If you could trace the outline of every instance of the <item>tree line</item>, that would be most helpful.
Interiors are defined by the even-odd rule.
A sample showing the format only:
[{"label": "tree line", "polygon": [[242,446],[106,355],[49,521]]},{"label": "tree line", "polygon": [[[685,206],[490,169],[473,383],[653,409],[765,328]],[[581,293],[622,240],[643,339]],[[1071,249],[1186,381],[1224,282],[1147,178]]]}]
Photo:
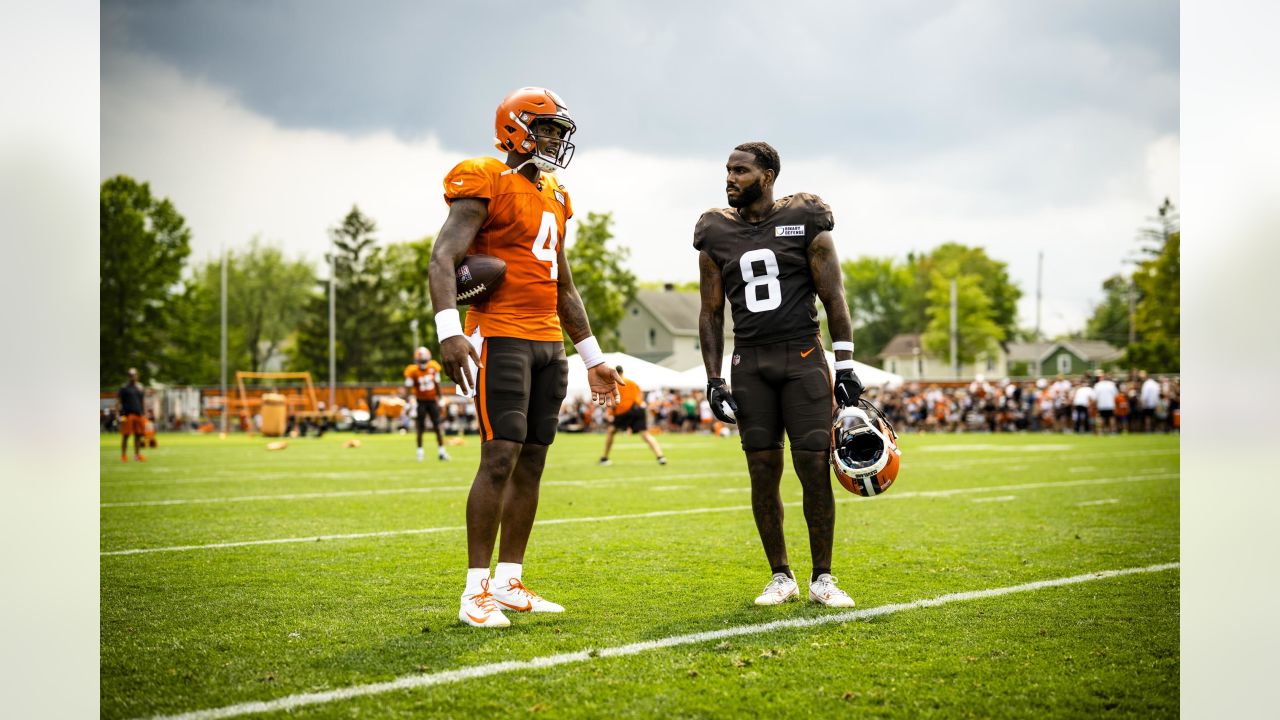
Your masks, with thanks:
[{"label": "tree line", "polygon": [[[860,357],[877,357],[896,333],[920,333],[926,351],[946,358],[950,353],[950,281],[956,280],[958,355],[965,364],[998,343],[1036,340],[1035,331],[1017,326],[1017,303],[1023,291],[1010,280],[1005,263],[989,258],[983,249],[946,242],[925,255],[909,254],[904,263],[891,258],[866,257],[843,261],[844,279]],[[1096,306],[1083,329],[1057,339],[1100,339],[1126,351],[1116,366],[1142,368],[1155,372],[1179,372],[1180,344],[1179,230],[1177,210],[1167,198],[1139,234],[1136,249],[1139,255],[1131,273],[1118,273],[1102,282],[1103,300]]]},{"label": "tree line", "polygon": [[[380,244],[376,222],[354,206],[329,230],[332,251],[319,271],[303,258],[289,258],[280,247],[253,237],[246,248],[227,251],[228,370],[259,370],[282,361],[285,369],[310,370],[318,380],[327,379],[329,358],[328,269],[332,262],[337,300],[335,362],[339,382],[384,381],[397,378],[411,354],[415,326],[420,344],[439,351],[427,283],[433,237]],[[127,367],[139,367],[149,379],[172,384],[216,384],[220,377],[221,258],[189,265],[191,229],[170,200],[153,195],[148,184],[118,175],[102,182],[100,208],[100,384],[108,388],[119,382]],[[1023,292],[1010,278],[1005,263],[989,257],[983,249],[949,241],[924,254],[909,253],[905,261],[867,256],[843,261],[842,269],[860,357],[871,362],[897,333],[920,333],[928,353],[949,355],[951,282],[956,281],[958,353],[964,363],[1002,342],[1032,339],[1033,332],[1017,327],[1017,303]],[[1179,234],[1176,209],[1167,199],[1139,236],[1139,258],[1132,273],[1112,276],[1102,284],[1103,297],[1079,337],[1101,339],[1126,349],[1126,361],[1155,372],[1179,371]],[[566,251],[573,276],[604,350],[623,350],[617,328],[639,284],[625,265],[630,252],[613,242],[611,213],[590,213],[580,221]],[[1128,342],[1132,315],[1134,343]],[[696,290],[696,282],[678,288]]]},{"label": "tree line", "polygon": [[[227,251],[228,370],[261,370],[274,361],[289,369],[310,371],[317,380],[327,380],[329,363],[329,266],[333,263],[336,295],[335,363],[338,382],[394,381],[412,358],[414,327],[420,344],[439,352],[427,282],[433,237],[380,244],[375,220],[353,206],[329,231],[332,251],[318,270],[303,258],[289,258],[280,247],[254,237],[245,249]],[[121,175],[102,182],[100,210],[100,386],[118,385],[128,367],[139,367],[147,379],[170,384],[217,384],[220,379],[222,258],[189,265],[191,230],[170,200],[154,196],[148,184]],[[613,242],[611,213],[591,213],[577,223],[576,233],[566,249],[571,270],[603,349],[619,349],[617,326],[636,291],[636,277],[624,267],[630,253]]]}]

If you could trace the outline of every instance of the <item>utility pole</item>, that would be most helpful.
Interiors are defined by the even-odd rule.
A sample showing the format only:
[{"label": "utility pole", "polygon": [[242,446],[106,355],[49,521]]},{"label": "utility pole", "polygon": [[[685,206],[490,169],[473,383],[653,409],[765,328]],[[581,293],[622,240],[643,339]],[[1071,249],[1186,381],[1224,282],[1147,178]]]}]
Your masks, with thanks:
[{"label": "utility pole", "polygon": [[1136,283],[1131,276],[1128,285],[1128,322],[1129,326],[1128,339],[1128,347],[1126,350],[1126,355],[1129,360],[1130,368],[1130,380],[1136,380],[1136,371],[1133,361],[1133,349],[1136,343],[1136,329],[1135,325],[1136,303]]},{"label": "utility pole", "polygon": [[1042,372],[1040,359],[1039,344],[1041,340],[1041,321],[1042,287],[1043,251],[1038,252],[1036,294],[1036,318],[1034,340],[1036,347],[1035,376],[1039,377]]},{"label": "utility pole", "polygon": [[953,278],[950,283],[950,361],[953,372],[953,377],[957,379],[960,377],[960,367],[958,359],[957,307],[957,281]]},{"label": "utility pole", "polygon": [[220,280],[221,286],[221,338],[220,342],[221,350],[220,370],[221,382],[221,393],[223,400],[220,437],[225,438],[228,431],[228,412],[229,408],[227,384],[227,266],[227,251],[224,243],[222,249],[221,276]]},{"label": "utility pole", "polygon": [[329,391],[328,412],[331,416],[336,411],[336,357],[335,353],[336,339],[335,313],[336,289],[336,247],[331,236],[330,253],[329,311]]}]

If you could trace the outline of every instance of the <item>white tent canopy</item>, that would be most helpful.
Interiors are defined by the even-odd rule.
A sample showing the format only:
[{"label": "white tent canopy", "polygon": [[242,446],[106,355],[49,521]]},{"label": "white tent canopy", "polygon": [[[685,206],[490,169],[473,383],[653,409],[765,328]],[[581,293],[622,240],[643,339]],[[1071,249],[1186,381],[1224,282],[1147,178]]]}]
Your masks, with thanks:
[{"label": "white tent canopy", "polygon": [[[866,388],[881,387],[896,387],[902,385],[904,380],[902,376],[870,366],[855,360],[855,371]],[[705,388],[707,379],[705,368],[701,365],[680,373],[698,388]],[[722,361],[721,376],[727,379],[731,378],[731,361],[733,353],[731,349],[726,352]],[[826,350],[825,354],[829,370],[834,374],[834,366],[835,358],[832,352]]]},{"label": "white tent canopy", "polygon": [[[686,391],[705,388],[705,379],[700,383],[692,381],[682,373],[641,359],[624,353],[604,353],[605,362],[612,367],[622,365],[625,377],[637,383],[644,392],[656,390],[674,390]],[[579,354],[574,354],[568,358],[569,365],[567,398],[584,397],[589,398],[590,389],[587,381],[587,372]]]}]

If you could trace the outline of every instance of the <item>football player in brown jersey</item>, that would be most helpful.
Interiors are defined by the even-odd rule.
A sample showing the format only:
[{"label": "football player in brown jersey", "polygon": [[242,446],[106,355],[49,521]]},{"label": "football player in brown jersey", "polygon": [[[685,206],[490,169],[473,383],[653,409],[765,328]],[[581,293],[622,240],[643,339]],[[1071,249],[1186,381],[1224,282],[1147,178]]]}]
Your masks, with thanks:
[{"label": "football player in brown jersey", "polygon": [[[832,607],[851,607],[855,603],[837,584],[831,573],[835,507],[829,468],[834,406],[856,405],[863,389],[853,369],[852,326],[831,231],[835,225],[830,208],[816,195],[800,193],[774,200],[774,184],[781,167],[777,152],[765,142],[749,142],[736,147],[727,160],[726,195],[730,207],[705,211],[696,225],[693,245],[699,252],[701,305],[699,331],[712,411],[721,421],[738,424],[751,482],[753,514],[773,577],[755,603],[770,606],[798,597],[798,588],[789,564],[783,530],[783,506],[779,491],[783,465],[783,432],[789,437],[793,464],[803,489],[803,512],[808,526],[812,565],[808,599]],[[820,336],[814,296],[823,302],[837,360],[834,392]],[[725,299],[731,307],[734,326],[731,388],[721,376]]]}]

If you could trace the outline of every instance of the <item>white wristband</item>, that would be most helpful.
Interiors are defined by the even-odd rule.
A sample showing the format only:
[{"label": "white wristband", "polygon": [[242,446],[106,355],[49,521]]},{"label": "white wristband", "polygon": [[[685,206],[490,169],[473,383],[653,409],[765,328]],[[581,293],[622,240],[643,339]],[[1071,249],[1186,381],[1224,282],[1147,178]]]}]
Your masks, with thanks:
[{"label": "white wristband", "polygon": [[598,342],[594,336],[590,336],[581,342],[575,343],[575,347],[579,355],[581,356],[585,366],[588,369],[606,362],[600,349]]},{"label": "white wristband", "polygon": [[841,351],[845,351],[854,352],[854,343],[851,341],[834,341],[831,346],[832,352]]},{"label": "white wristband", "polygon": [[851,360],[839,360],[834,362],[834,368],[836,371],[845,370],[851,370],[855,369],[855,361]]},{"label": "white wristband", "polygon": [[437,340],[441,342],[451,337],[460,336],[463,334],[459,313],[456,308],[452,308],[439,311],[436,313],[435,318],[437,333]]}]

